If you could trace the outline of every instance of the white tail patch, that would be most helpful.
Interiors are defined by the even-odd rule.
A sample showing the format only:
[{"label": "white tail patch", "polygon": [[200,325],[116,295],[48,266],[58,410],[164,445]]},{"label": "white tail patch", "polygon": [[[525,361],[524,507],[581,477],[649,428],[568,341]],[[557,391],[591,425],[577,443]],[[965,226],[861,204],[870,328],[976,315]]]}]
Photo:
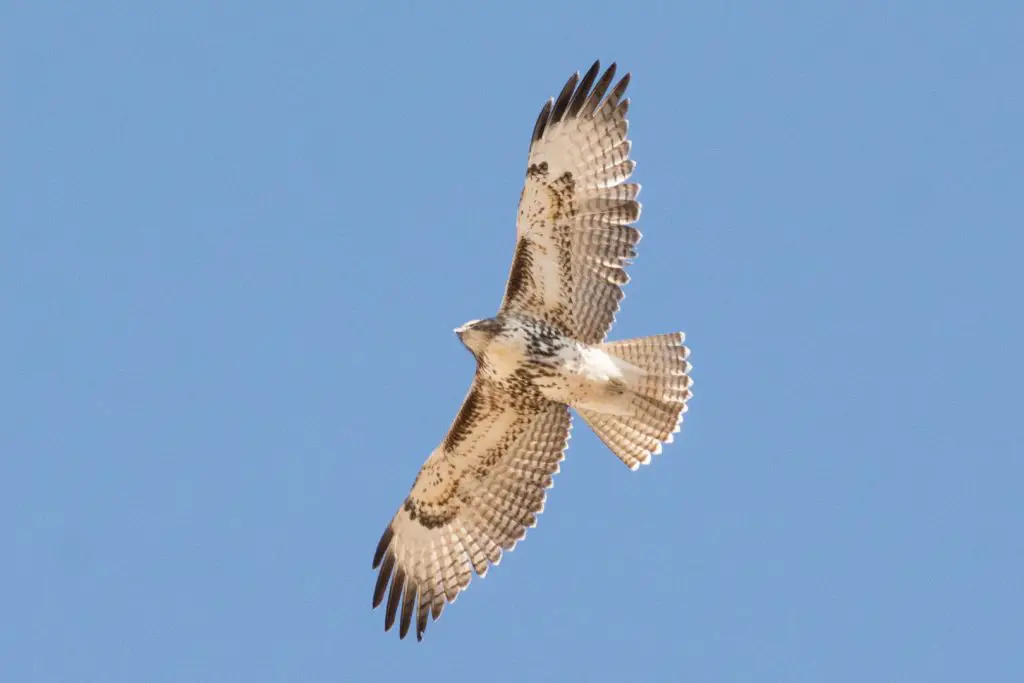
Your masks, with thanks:
[{"label": "white tail patch", "polygon": [[[683,332],[606,343],[597,347],[607,353],[620,369],[626,390],[622,402],[615,401],[614,410],[605,410],[595,405],[577,406],[577,410],[604,443],[632,470],[650,461],[651,456],[661,452],[662,444],[671,442],[673,434],[678,431],[692,393],[688,350],[684,345]],[[623,402],[629,405],[628,412],[620,409]]]}]

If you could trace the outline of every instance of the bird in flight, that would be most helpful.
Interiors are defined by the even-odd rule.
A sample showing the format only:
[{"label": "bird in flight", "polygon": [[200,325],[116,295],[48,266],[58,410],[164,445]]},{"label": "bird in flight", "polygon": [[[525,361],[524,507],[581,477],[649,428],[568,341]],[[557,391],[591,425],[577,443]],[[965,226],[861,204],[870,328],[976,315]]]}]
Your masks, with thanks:
[{"label": "bird in flight", "polygon": [[572,407],[616,456],[633,471],[647,463],[678,430],[692,393],[683,332],[605,342],[629,278],[624,269],[635,256],[641,233],[632,225],[640,216],[639,184],[627,182],[635,167],[627,137],[628,73],[612,86],[617,68],[613,63],[602,75],[597,61],[582,78],[574,73],[557,97],[544,103],[533,130],[517,221],[517,242],[503,300],[495,317],[472,321],[454,330],[478,362],[474,380],[448,433],[426,460],[407,497],[381,536],[372,564],[379,572],[373,593],[373,608],[385,601],[385,631],[400,617],[399,636],[405,638],[415,617],[417,640],[421,640],[430,615],[435,620],[469,583],[474,570],[481,577],[534,526],[568,444]]}]

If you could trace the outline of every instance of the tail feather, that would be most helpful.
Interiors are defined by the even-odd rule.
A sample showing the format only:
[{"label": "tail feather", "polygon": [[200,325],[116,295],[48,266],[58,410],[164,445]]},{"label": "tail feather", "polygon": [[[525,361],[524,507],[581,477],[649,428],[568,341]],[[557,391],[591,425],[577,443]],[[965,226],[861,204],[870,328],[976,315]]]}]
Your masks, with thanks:
[{"label": "tail feather", "polygon": [[651,456],[661,452],[662,444],[671,442],[674,433],[678,431],[692,394],[689,374],[691,367],[687,359],[689,351],[683,343],[685,338],[682,332],[605,343],[600,348],[618,360],[625,361],[631,371],[628,388],[632,395],[630,415],[612,414],[589,409],[578,409],[581,415],[606,445],[632,470],[650,462]]}]

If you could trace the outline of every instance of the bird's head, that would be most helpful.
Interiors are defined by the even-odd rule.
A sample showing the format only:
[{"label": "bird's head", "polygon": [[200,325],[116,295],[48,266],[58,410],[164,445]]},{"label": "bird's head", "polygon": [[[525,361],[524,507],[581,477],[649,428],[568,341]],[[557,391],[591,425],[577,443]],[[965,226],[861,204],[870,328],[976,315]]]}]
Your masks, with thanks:
[{"label": "bird's head", "polygon": [[478,356],[489,344],[494,337],[501,331],[502,325],[498,320],[491,318],[480,320],[473,320],[466,323],[454,331],[466,347],[472,352],[474,356]]}]

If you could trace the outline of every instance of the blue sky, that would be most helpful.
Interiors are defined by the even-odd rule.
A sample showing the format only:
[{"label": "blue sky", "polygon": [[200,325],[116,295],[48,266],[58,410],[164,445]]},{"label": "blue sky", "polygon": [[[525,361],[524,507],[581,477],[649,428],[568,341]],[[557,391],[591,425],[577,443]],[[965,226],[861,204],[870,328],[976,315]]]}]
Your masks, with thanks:
[{"label": "blue sky", "polygon": [[[0,679],[12,681],[447,681],[464,677],[492,681],[1014,681],[1024,679],[1024,550],[1020,421],[1024,144],[1021,134],[1024,7],[1018,3],[493,3],[295,3],[12,3],[2,7],[0,153],[0,409]],[[429,629],[422,644],[382,632],[382,612],[370,612],[373,548],[422,462],[450,426],[474,366],[451,329],[496,311],[513,249],[515,214],[534,117],[545,99],[597,57],[633,72],[631,122],[645,233],[615,338],[685,329],[692,351],[696,394],[683,433],[652,466],[632,475],[580,424],[537,529]]]}]

